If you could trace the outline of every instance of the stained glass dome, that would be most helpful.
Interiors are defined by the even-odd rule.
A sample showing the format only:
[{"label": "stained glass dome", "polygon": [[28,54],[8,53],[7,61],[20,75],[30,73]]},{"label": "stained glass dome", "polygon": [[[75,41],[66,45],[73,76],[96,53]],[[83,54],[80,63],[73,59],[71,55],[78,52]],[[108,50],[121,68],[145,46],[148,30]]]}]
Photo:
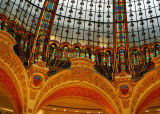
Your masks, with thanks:
[{"label": "stained glass dome", "polygon": [[0,0],[0,11],[1,13],[5,12],[7,16],[11,19],[13,19],[19,24],[24,26],[24,28],[30,30],[30,28],[33,32],[34,33],[36,29],[38,22],[38,21],[40,17],[41,11],[43,7],[44,3],[45,0]]},{"label": "stained glass dome", "polygon": [[71,43],[72,44],[80,42],[83,45],[89,44],[92,45],[109,46],[113,47],[113,4],[112,0],[103,0],[99,1],[95,0],[67,0],[65,1],[61,0],[59,3],[58,10],[57,10],[53,26],[51,39],[56,39],[62,42],[66,41]]},{"label": "stained glass dome", "polygon": [[[97,46],[98,45],[102,47],[113,47],[113,28],[114,30],[113,23],[113,0],[59,0],[58,6],[54,20],[53,27],[51,33],[50,39],[57,39],[60,43],[65,42],[69,42],[70,44],[79,43],[83,45],[89,44]],[[148,1],[140,0],[127,0],[126,3],[127,19],[129,46],[141,46],[144,44],[150,44],[155,41],[159,41],[160,37],[159,35],[160,29],[159,30],[160,17],[159,8],[160,10],[159,0],[146,0]],[[27,29],[31,29],[35,34],[35,32],[45,0],[1,0],[0,5],[0,12],[4,12],[5,9],[7,14],[12,20],[16,17],[16,21],[21,24]]]},{"label": "stained glass dome", "polygon": [[15,47],[15,51],[19,56],[25,65],[28,66],[33,63],[41,61],[45,61],[50,70],[51,73],[59,72],[61,70],[70,67],[70,58],[84,57],[96,62],[95,69],[104,76],[109,79],[121,72],[124,71],[136,77],[142,77],[144,73],[153,67],[152,58],[160,55],[160,15],[160,0],[87,0],[14,0],[0,0],[0,29],[9,32],[18,43]]},{"label": "stained glass dome", "polygon": [[[53,26],[51,39],[56,39],[60,42],[62,42],[66,41],[71,43],[72,44],[79,42],[83,44],[83,45],[88,44],[88,40],[90,44],[95,45],[106,46],[113,47],[113,28],[114,30],[113,23],[113,1],[111,0],[65,0],[67,1],[60,0]],[[159,1],[157,0],[150,0],[146,1],[142,0],[127,0],[126,3],[127,17],[128,34],[129,42],[129,46],[141,46],[144,44],[150,44],[154,42],[155,41],[159,41],[160,37],[159,35],[160,29],[159,30],[160,17],[159,8],[160,10]]]}]

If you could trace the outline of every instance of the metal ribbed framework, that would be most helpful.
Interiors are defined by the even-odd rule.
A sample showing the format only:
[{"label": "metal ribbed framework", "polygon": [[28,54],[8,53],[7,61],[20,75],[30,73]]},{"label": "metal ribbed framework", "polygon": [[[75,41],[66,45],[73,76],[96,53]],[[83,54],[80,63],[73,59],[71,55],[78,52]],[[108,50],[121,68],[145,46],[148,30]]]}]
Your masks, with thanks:
[{"label": "metal ribbed framework", "polygon": [[65,0],[67,1],[60,0],[59,4],[55,18],[53,26],[51,40],[55,39],[61,43],[65,42],[69,42],[71,45],[75,43],[80,43],[83,45],[89,44],[89,45],[105,47],[113,47],[113,4],[112,0],[100,0],[102,1],[96,0]]},{"label": "metal ribbed framework", "polygon": [[113,80],[113,77],[123,71],[133,76],[137,80],[144,76],[142,75],[154,67],[152,60],[153,57],[157,57],[160,53],[159,43],[160,37],[160,0],[126,0],[128,1],[119,0],[59,0],[61,1],[53,0],[0,0],[0,29],[9,32],[17,42],[17,45],[14,47],[15,51],[19,56],[24,64],[29,67],[31,63],[45,61],[50,70],[50,76],[62,70],[70,67],[70,58],[85,57],[96,62],[95,69],[101,74],[109,80]]}]

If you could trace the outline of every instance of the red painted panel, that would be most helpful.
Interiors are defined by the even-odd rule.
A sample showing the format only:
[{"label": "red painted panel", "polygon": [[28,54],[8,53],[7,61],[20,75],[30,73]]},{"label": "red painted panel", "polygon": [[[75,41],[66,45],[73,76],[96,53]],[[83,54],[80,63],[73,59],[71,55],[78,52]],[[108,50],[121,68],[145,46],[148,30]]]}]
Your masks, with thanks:
[{"label": "red painted panel", "polygon": [[14,85],[14,84],[11,79],[8,75],[4,70],[0,68],[0,82],[9,92],[11,96],[12,94],[12,98],[16,101],[19,111],[20,113],[22,109],[20,101],[17,90],[16,89]]},{"label": "red painted panel", "polygon": [[151,91],[153,92],[149,94],[143,101],[138,108],[136,112],[136,114],[137,114],[146,106],[151,102],[156,99],[160,97],[160,88],[155,89],[154,91]]},{"label": "red painted panel", "polygon": [[116,112],[111,105],[105,98],[95,91],[92,90],[87,88],[81,87],[66,87],[68,88],[63,88],[59,90],[58,90],[51,95],[43,101],[43,103],[39,106],[41,106],[46,103],[55,99],[59,97],[70,96],[76,96],[88,98],[94,100],[98,102],[104,106],[114,114],[116,114]]}]

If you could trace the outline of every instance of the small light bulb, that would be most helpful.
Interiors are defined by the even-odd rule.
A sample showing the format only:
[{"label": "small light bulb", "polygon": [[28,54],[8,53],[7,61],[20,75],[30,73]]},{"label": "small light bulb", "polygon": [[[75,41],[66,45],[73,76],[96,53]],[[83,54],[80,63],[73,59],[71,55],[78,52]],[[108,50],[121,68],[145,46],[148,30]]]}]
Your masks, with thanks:
[{"label": "small light bulb", "polygon": [[160,111],[160,109],[157,109],[157,111]]},{"label": "small light bulb", "polygon": [[53,108],[53,110],[56,110],[56,108]]},{"label": "small light bulb", "polygon": [[147,110],[144,112],[149,112],[149,110]]}]

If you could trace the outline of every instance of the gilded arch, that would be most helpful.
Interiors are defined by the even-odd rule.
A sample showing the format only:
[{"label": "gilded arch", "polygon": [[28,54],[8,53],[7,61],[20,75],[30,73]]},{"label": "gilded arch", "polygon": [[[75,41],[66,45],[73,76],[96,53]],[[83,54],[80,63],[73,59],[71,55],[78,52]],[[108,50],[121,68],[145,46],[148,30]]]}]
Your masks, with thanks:
[{"label": "gilded arch", "polygon": [[[99,95],[103,96],[109,104],[111,104],[113,110],[114,108],[116,113],[121,113],[122,111],[122,105],[116,94],[116,90],[109,81],[97,73],[95,73],[93,66],[94,62],[90,61],[89,59],[83,58],[74,58],[76,59],[72,59],[72,64],[71,69],[64,70],[56,74],[47,80],[47,81],[43,88],[41,89],[36,98],[35,108],[34,112],[36,112],[40,106],[50,101],[51,99],[48,101],[45,100],[50,98],[49,97],[53,95],[55,92],[65,88],[74,87],[72,88],[79,87],[85,89],[89,89],[95,92],[98,91]],[[94,100],[93,98],[92,100]],[[83,86],[84,85],[86,86]]]},{"label": "gilded arch", "polygon": [[[13,49],[13,47],[16,43],[12,36],[10,36],[7,32],[3,31],[0,30],[0,66],[1,72],[1,78],[4,78],[0,81],[3,81],[5,80],[5,76],[2,75],[4,74],[6,74],[6,78],[8,75],[8,81],[7,83],[8,85],[3,84],[5,89],[6,88],[7,88],[13,98],[17,99],[15,100],[18,105],[18,109],[19,113],[23,113],[26,112],[27,108],[27,74],[22,62],[21,61],[15,53]],[[0,82],[2,83],[4,82]],[[9,85],[10,84],[12,85]]]},{"label": "gilded arch", "polygon": [[[130,111],[132,114],[136,114],[143,110],[143,108],[147,106],[149,104],[155,99],[159,97],[155,97],[153,93],[154,91],[155,90],[159,88],[160,82],[160,78],[159,65],[156,60],[157,59],[159,59],[159,57],[158,57],[153,60],[155,62],[156,66],[157,67],[153,70],[147,73],[143,79],[142,79],[138,82],[134,88],[134,95],[133,93],[132,98],[130,104]],[[145,102],[145,101],[150,94],[150,97],[154,97],[153,96],[156,98],[151,98],[153,99],[149,102]]]}]

